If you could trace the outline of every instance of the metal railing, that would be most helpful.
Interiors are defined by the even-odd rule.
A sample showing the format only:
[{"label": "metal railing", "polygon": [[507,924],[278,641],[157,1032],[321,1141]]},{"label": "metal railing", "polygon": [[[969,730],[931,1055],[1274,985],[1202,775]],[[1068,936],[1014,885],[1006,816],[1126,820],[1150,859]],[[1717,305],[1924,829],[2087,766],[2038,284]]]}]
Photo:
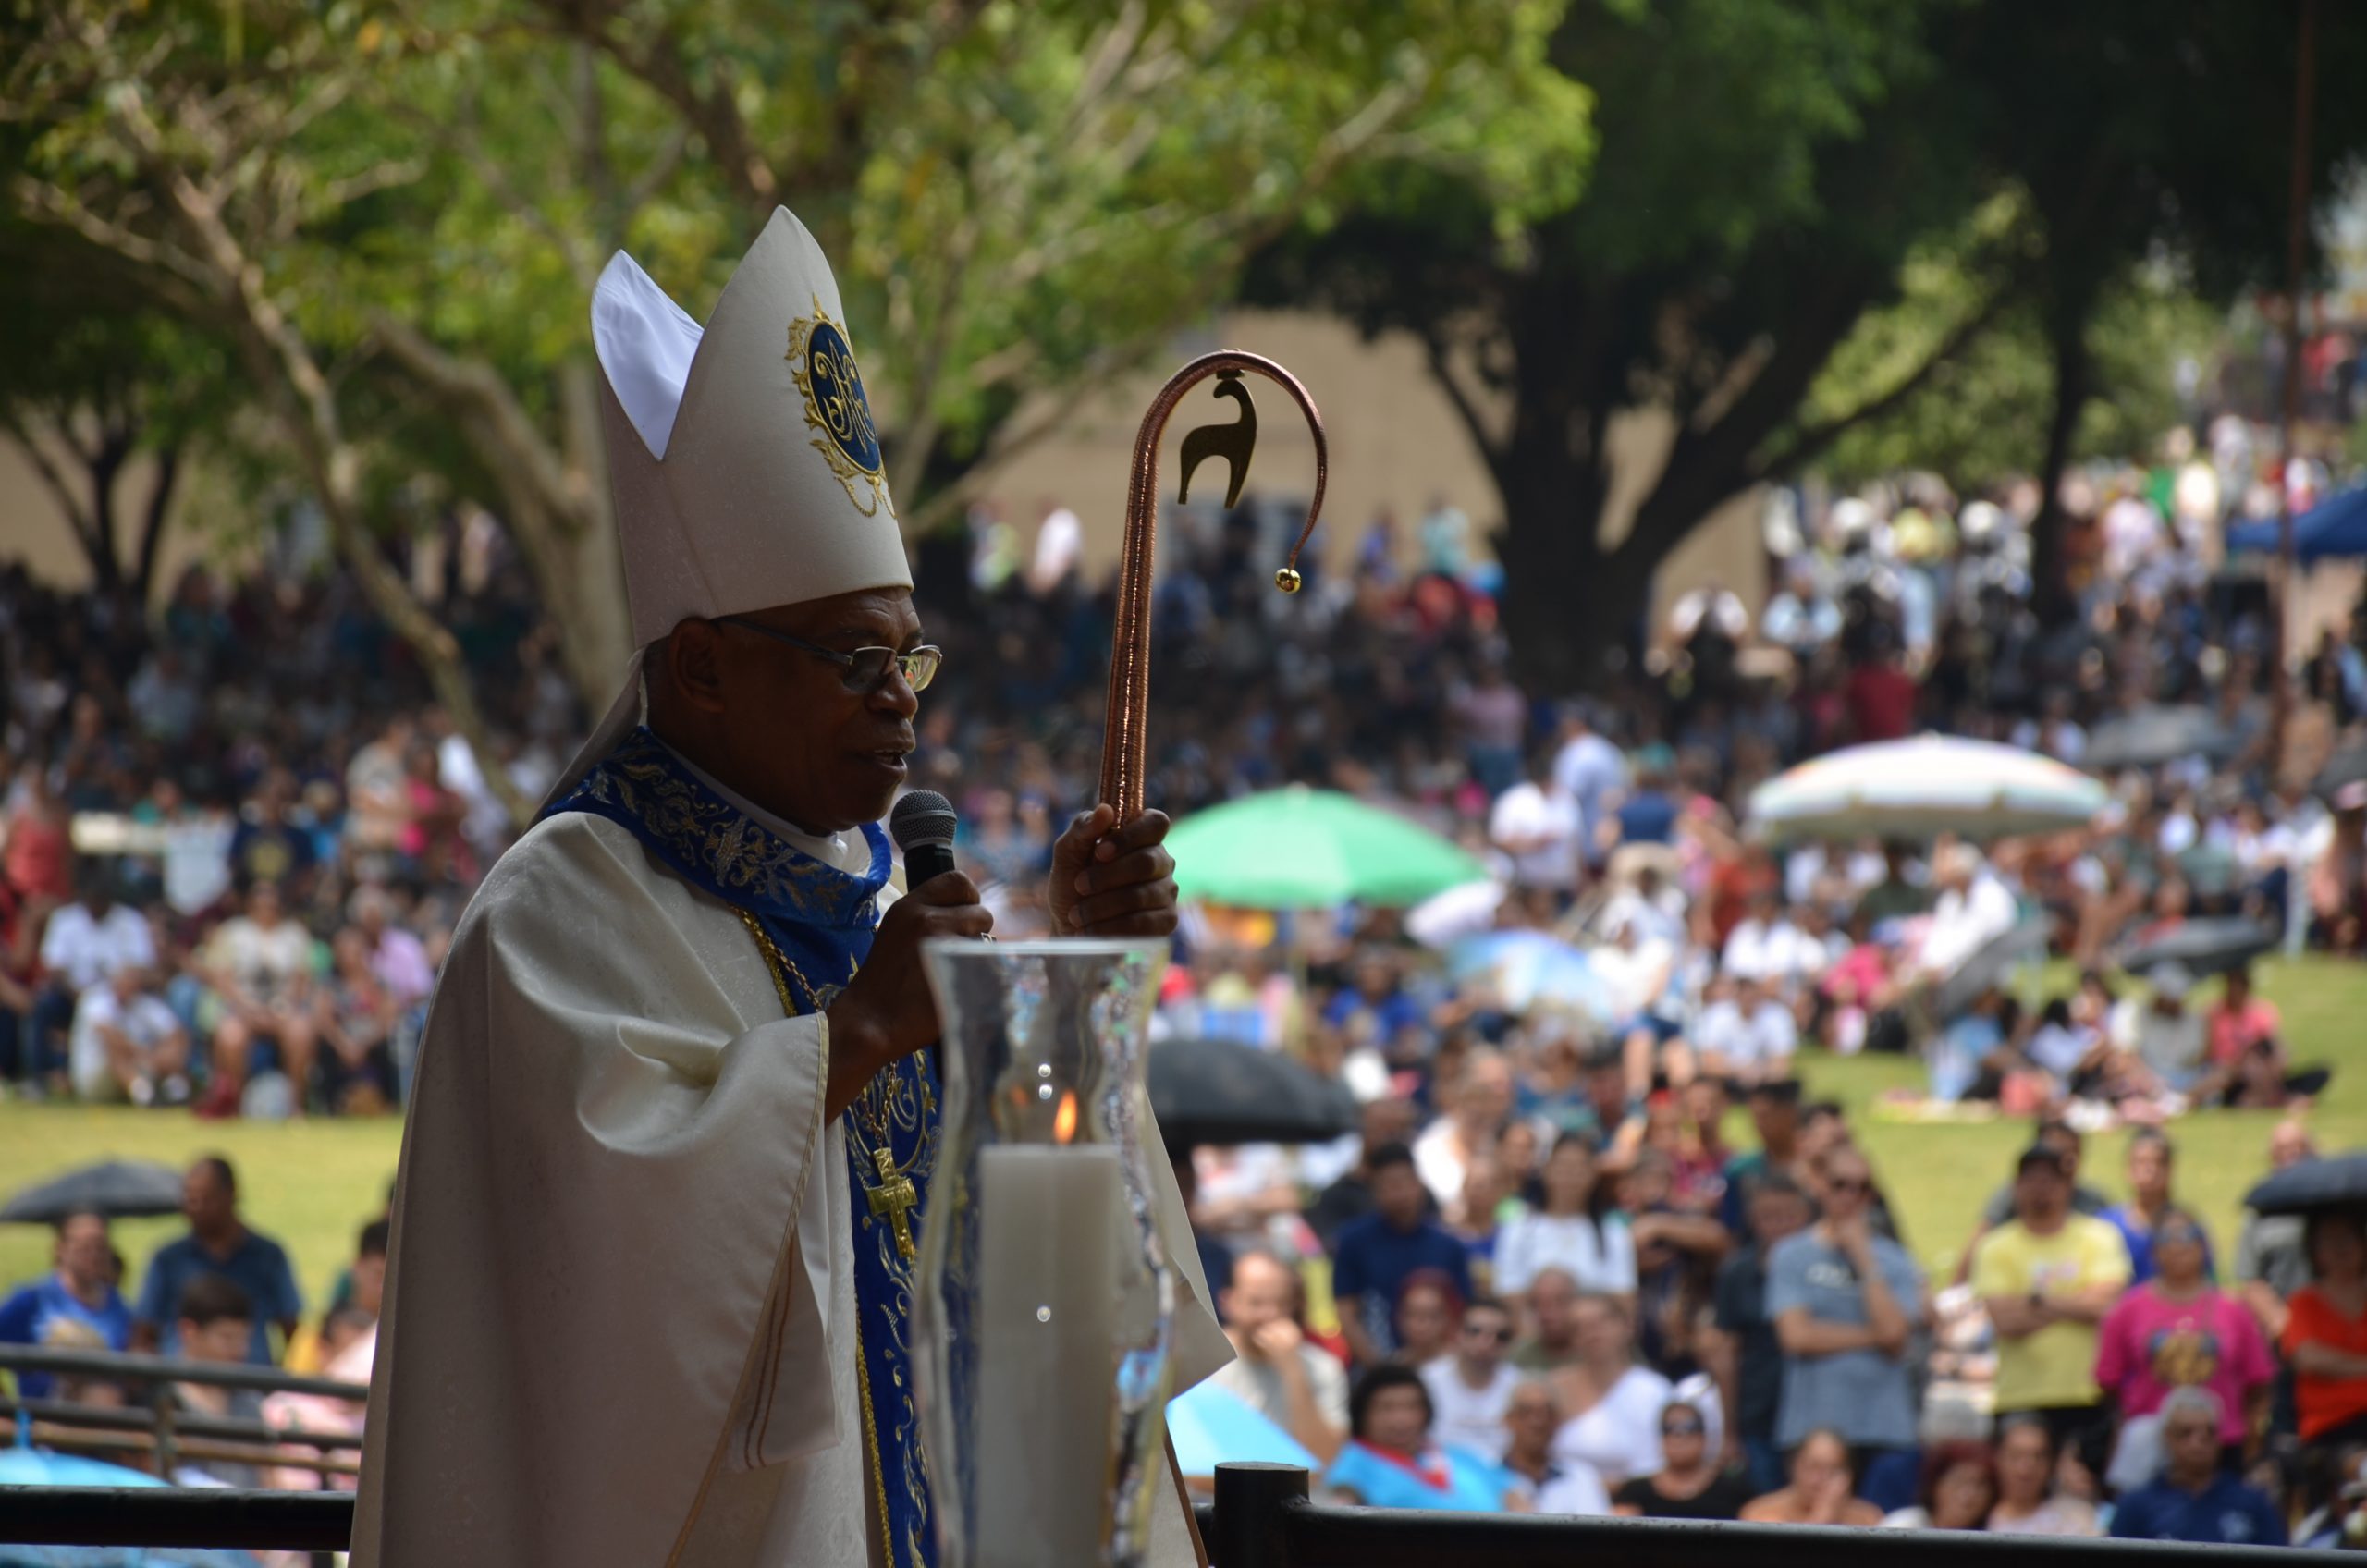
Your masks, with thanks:
[{"label": "metal railing", "polygon": [[[1319,1505],[1309,1501],[1309,1473],[1293,1465],[1226,1464],[1216,1467],[1216,1504],[1198,1509],[1201,1531],[1216,1568],[1560,1568],[1584,1562],[1643,1564],[1650,1568],[1894,1568],[1902,1559],[1943,1568],[2350,1568],[2357,1557],[2324,1551],[1930,1532],[1417,1512]],[[354,1500],[348,1494],[154,1489],[0,1488],[0,1543],[233,1548],[330,1551],[350,1541]]]},{"label": "metal railing", "polygon": [[289,1392],[363,1403],[367,1387],[251,1365],[190,1361],[163,1356],[0,1344],[0,1368],[141,1390],[145,1396],[137,1407],[103,1405],[56,1399],[0,1400],[0,1415],[12,1438],[28,1424],[34,1441],[84,1452],[152,1460],[160,1476],[168,1476],[184,1459],[306,1470],[320,1476],[356,1474],[361,1438],[351,1431],[272,1425],[261,1420],[209,1414],[181,1407],[174,1390],[179,1383],[264,1392]]}]

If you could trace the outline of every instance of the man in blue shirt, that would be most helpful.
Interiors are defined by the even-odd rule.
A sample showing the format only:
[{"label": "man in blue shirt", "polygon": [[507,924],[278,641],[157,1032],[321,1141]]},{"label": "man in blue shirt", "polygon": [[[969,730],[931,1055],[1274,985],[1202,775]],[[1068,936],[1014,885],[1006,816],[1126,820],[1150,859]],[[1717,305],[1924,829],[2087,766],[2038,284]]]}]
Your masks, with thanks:
[{"label": "man in blue shirt", "polygon": [[2219,1467],[2221,1407],[2217,1397],[2199,1385],[2177,1388],[2161,1408],[2161,1438],[2167,1463],[2159,1478],[2121,1497],[2112,1519],[2111,1535],[2121,1538],[2253,1546],[2287,1546],[2286,1524],[2268,1496]]},{"label": "man in blue shirt", "polygon": [[[114,1267],[106,1219],[95,1211],[68,1214],[58,1222],[55,1273],[17,1291],[0,1305],[0,1343],[121,1352],[129,1349],[132,1331],[131,1315],[114,1285]],[[18,1374],[18,1388],[25,1398],[48,1398],[55,1384],[51,1374],[29,1371]]]},{"label": "man in blue shirt", "polygon": [[1434,1269],[1448,1275],[1466,1302],[1473,1296],[1466,1249],[1459,1238],[1424,1217],[1429,1198],[1407,1145],[1396,1142],[1373,1149],[1367,1161],[1374,1211],[1341,1230],[1334,1248],[1332,1286],[1343,1333],[1358,1366],[1371,1366],[1385,1359],[1397,1347],[1392,1313],[1404,1281],[1418,1270]]},{"label": "man in blue shirt", "polygon": [[191,1167],[184,1180],[183,1205],[190,1233],[158,1249],[147,1268],[134,1317],[135,1348],[179,1354],[178,1307],[188,1282],[200,1275],[220,1275],[239,1285],[253,1305],[248,1360],[265,1366],[275,1363],[267,1329],[276,1324],[284,1340],[293,1335],[302,1313],[302,1302],[286,1253],[276,1242],[247,1229],[238,1213],[236,1173],[221,1157],[203,1157]]}]

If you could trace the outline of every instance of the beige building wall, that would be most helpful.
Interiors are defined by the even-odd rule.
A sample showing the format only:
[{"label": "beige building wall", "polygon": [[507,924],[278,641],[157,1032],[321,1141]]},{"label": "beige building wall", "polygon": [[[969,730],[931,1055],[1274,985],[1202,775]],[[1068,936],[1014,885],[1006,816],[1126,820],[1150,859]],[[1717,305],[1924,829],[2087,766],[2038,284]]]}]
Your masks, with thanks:
[{"label": "beige building wall", "polygon": [[[90,563],[63,509],[27,456],[11,439],[0,439],[0,565],[23,563],[36,581],[66,592],[88,588],[92,577]],[[160,547],[155,589],[162,595],[187,565],[202,556],[202,541],[185,524],[196,477],[185,469]],[[151,459],[134,458],[117,481],[118,559],[129,559],[136,545],[137,530],[153,489],[156,470]],[[81,477],[79,469],[62,456],[58,465],[71,484]]]},{"label": "beige building wall", "polygon": [[[1178,340],[1165,361],[1122,383],[1068,421],[1060,433],[1010,462],[983,495],[1031,549],[1037,525],[1050,506],[1069,506],[1082,519],[1085,572],[1097,578],[1113,567],[1119,554],[1132,445],[1147,404],[1169,374],[1191,358],[1217,348],[1238,348],[1272,358],[1298,375],[1324,414],[1331,459],[1325,512],[1310,547],[1333,565],[1349,560],[1373,518],[1386,508],[1396,515],[1401,552],[1413,547],[1414,524],[1437,496],[1468,514],[1479,549],[1502,524],[1502,509],[1487,468],[1457,414],[1430,377],[1421,346],[1409,335],[1393,332],[1368,342],[1345,323],[1311,315],[1239,310],[1222,317],[1216,330]],[[1737,591],[1755,612],[1764,594],[1755,494],[1732,501],[1674,554],[1656,583],[1656,627],[1674,596],[1709,579]],[[1248,488],[1266,496],[1304,496],[1311,490],[1314,451],[1303,420],[1281,389],[1254,376],[1246,380],[1257,399],[1259,436]],[[1637,455],[1613,501],[1613,536],[1620,533],[1669,437],[1664,422],[1638,418],[1621,421],[1612,440]],[[1160,494],[1171,501],[1178,480],[1176,450],[1184,434],[1203,423],[1230,423],[1236,415],[1231,399],[1217,400],[1204,382],[1175,410],[1162,446]],[[1197,480],[1213,487],[1222,484],[1222,465],[1211,463]]]}]

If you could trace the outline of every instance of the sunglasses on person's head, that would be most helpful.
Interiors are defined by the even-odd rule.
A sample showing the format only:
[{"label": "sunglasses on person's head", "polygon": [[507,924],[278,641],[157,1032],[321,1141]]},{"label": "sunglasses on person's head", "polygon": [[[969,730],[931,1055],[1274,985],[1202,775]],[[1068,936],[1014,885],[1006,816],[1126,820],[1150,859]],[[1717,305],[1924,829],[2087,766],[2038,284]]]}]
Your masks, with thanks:
[{"label": "sunglasses on person's head", "polygon": [[899,671],[911,690],[917,692],[929,686],[943,661],[940,648],[925,644],[905,652],[881,646],[865,646],[842,653],[742,617],[718,617],[717,622],[753,631],[842,667],[842,683],[849,692],[869,692],[881,687],[891,666]]}]

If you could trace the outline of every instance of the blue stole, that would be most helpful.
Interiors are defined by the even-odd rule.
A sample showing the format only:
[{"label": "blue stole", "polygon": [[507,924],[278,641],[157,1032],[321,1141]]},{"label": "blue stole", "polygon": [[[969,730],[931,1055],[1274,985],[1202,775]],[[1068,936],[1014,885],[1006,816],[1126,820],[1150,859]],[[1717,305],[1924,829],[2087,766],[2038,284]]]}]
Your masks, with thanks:
[{"label": "blue stole", "polygon": [[[754,917],[787,962],[788,973],[775,974],[797,1014],[827,1009],[868,954],[878,918],[877,898],[892,869],[888,839],[876,823],[862,828],[872,855],[867,876],[852,876],[800,851],[716,793],[644,727],[635,729],[545,815],[579,811],[607,818],[631,831],[656,859],[700,891]],[[932,1052],[904,1058],[876,1079],[841,1118],[850,1169],[862,1417],[889,1568],[928,1568],[936,1556],[930,1486],[920,1441],[909,1329],[917,1260],[902,1256],[890,1218],[871,1197],[882,1185],[881,1151],[919,1198],[905,1217],[915,1248],[938,1146],[938,1092]]]}]

